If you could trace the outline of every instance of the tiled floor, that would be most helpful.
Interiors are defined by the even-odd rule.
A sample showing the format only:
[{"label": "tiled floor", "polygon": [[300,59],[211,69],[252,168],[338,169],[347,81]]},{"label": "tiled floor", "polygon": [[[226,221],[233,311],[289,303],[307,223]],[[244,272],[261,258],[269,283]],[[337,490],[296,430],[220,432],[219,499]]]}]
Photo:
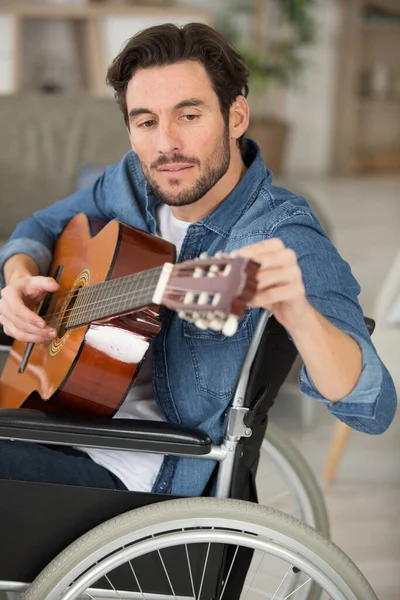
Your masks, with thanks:
[{"label": "tiled floor", "polygon": [[[353,432],[335,481],[325,493],[330,515],[333,540],[354,560],[370,581],[380,600],[400,600],[400,413],[385,435],[374,437]],[[333,236],[340,253],[350,264],[362,287],[361,300],[365,314],[373,316],[374,301],[389,264],[400,247],[400,177],[381,177],[372,179],[348,180],[296,180],[296,188],[300,186],[309,197],[320,206],[333,225]],[[312,425],[307,429],[301,426],[300,398],[282,397],[271,413],[271,419],[289,434],[319,477],[328,451],[334,420],[321,405],[317,405]]]}]

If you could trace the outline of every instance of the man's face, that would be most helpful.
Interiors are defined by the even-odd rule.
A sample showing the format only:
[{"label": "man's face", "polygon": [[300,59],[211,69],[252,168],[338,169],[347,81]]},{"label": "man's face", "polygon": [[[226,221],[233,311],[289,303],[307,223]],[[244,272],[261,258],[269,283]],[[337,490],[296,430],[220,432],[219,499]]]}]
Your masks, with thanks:
[{"label": "man's face", "polygon": [[144,173],[155,194],[165,203],[172,206],[181,206],[191,204],[202,198],[225,174],[229,167],[231,154],[231,141],[228,127],[224,121],[217,96],[212,87],[211,82],[202,64],[194,61],[185,61],[171,65],[137,70],[128,85],[126,99],[130,125],[129,135],[132,146],[138,156]]}]

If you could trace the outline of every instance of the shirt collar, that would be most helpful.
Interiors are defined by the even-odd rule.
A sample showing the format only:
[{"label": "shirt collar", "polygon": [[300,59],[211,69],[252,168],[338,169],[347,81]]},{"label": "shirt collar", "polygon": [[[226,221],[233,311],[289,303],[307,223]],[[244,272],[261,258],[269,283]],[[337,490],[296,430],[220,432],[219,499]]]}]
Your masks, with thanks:
[{"label": "shirt collar", "polygon": [[[224,201],[219,204],[215,210],[198,222],[216,233],[228,238],[232,229],[243,213],[245,213],[258,195],[260,187],[266,180],[271,182],[273,177],[272,172],[265,166],[259,146],[252,140],[245,138],[245,147],[244,160],[247,170],[243,177]],[[146,199],[146,209],[149,217],[154,221],[155,207],[159,201],[153,193],[149,184],[145,179]]]}]

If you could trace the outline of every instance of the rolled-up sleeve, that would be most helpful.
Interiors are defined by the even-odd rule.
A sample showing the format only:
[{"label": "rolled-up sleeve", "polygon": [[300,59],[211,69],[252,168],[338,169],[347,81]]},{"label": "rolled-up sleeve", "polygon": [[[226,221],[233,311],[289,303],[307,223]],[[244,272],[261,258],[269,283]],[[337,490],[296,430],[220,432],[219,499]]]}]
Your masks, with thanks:
[{"label": "rolled-up sleeve", "polygon": [[40,242],[27,238],[22,237],[20,238],[12,239],[5,245],[0,254],[0,289],[5,285],[3,273],[3,266],[9,258],[16,254],[27,254],[35,261],[38,266],[40,274],[46,274],[51,263],[52,257],[52,253],[49,248]]},{"label": "rolled-up sleeve", "polygon": [[353,338],[358,344],[362,353],[362,372],[356,385],[350,393],[339,401],[333,402],[323,397],[316,388],[305,366],[301,369],[299,377],[300,388],[303,393],[324,404],[330,413],[356,430],[372,434],[380,434],[388,428],[394,417],[397,405],[396,391],[392,378],[378,355],[369,335],[358,299],[360,288],[352,274],[349,266],[340,256],[337,251],[312,215],[303,214],[287,220],[277,229],[276,234],[284,241],[285,245],[295,250],[302,273],[307,297],[316,310],[342,331]]},{"label": "rolled-up sleeve", "polygon": [[351,337],[357,341],[362,351],[362,372],[356,385],[348,395],[339,401],[333,402],[323,397],[317,390],[311,379],[304,364],[299,375],[300,388],[303,393],[323,403],[330,413],[354,429],[371,434],[380,434],[388,428],[394,417],[396,409],[396,394],[392,378],[378,356],[374,348],[360,337],[352,333]]}]

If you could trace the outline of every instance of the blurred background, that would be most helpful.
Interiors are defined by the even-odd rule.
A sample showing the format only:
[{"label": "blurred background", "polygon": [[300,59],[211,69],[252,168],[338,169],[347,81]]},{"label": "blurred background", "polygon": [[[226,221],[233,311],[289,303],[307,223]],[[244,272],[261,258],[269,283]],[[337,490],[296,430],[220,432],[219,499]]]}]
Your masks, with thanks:
[{"label": "blurred background", "polygon": [[[252,72],[250,102],[252,113],[249,134],[260,144],[265,161],[274,173],[278,183],[306,197],[343,257],[348,261],[362,288],[360,299],[365,314],[377,320],[373,341],[400,389],[400,0],[30,0],[0,0],[0,246],[20,219],[89,183],[109,164],[117,162],[129,147],[122,117],[105,83],[106,68],[130,35],[154,23],[201,21],[214,25],[242,51]],[[400,501],[400,426],[398,417],[386,434],[375,438],[348,431],[334,420],[323,407],[299,395],[297,384],[297,364],[271,413],[271,419],[288,432],[322,481],[331,519],[333,540],[349,554],[369,579],[381,600],[397,600],[400,596],[400,530],[397,524]],[[332,451],[337,460],[329,463]]]}]

